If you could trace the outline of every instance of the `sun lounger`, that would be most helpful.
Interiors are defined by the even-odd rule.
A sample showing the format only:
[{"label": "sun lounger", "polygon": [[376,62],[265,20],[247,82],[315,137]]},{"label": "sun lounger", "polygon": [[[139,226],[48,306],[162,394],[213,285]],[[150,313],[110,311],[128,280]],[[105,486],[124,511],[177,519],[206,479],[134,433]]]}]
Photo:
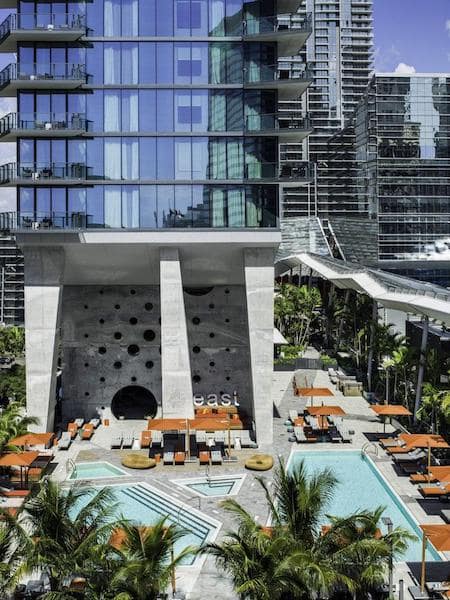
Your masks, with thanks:
[{"label": "sun lounger", "polygon": [[62,433],[61,437],[58,442],[58,448],[61,450],[67,450],[70,446],[72,442],[72,437],[71,433],[68,431]]},{"label": "sun lounger", "polygon": [[294,424],[295,421],[298,417],[298,411],[296,410],[289,410],[289,417],[290,421]]},{"label": "sun lounger", "polygon": [[210,460],[210,453],[207,451],[200,451],[199,454],[199,460],[200,464],[209,464]]},{"label": "sun lounger", "polygon": [[214,439],[216,444],[225,443],[225,431],[216,431],[214,434]]},{"label": "sun lounger", "polygon": [[74,422],[68,424],[67,430],[70,434],[72,439],[76,437],[78,430],[78,425]]},{"label": "sun lounger", "polygon": [[406,445],[400,446],[394,446],[384,448],[389,455],[395,455],[406,454],[414,450],[414,446],[409,446],[405,444]]},{"label": "sun lounger", "polygon": [[396,463],[407,462],[418,462],[426,458],[426,453],[421,450],[417,449],[409,452],[409,453],[397,455],[393,455],[393,459]]},{"label": "sun lounger", "polygon": [[218,450],[211,450],[211,464],[222,464],[222,455],[220,451]]},{"label": "sun lounger", "polygon": [[334,427],[329,430],[329,433],[331,441],[331,442],[335,443],[339,442],[343,439],[336,427]]},{"label": "sun lounger", "polygon": [[30,490],[18,490],[15,489],[11,490],[1,491],[1,495],[2,495],[8,498],[23,498],[27,497],[30,493]]},{"label": "sun lounger", "polygon": [[93,418],[88,422],[95,428],[93,429],[97,429],[99,427],[100,423],[100,419],[98,418]]},{"label": "sun lounger", "polygon": [[414,484],[420,484],[424,483],[424,484],[432,482],[435,482],[436,480],[431,474],[421,473],[412,473],[409,478],[410,482]]},{"label": "sun lounger", "polygon": [[140,439],[140,444],[141,448],[149,448],[152,440],[152,432],[149,430],[145,430],[141,432]]},{"label": "sun lounger", "polygon": [[121,434],[117,434],[119,435],[116,435],[111,438],[111,449],[120,449],[122,446],[122,441],[123,439]]},{"label": "sun lounger", "polygon": [[450,510],[446,509],[442,510],[441,510],[440,514],[442,518],[446,523],[450,523]]},{"label": "sun lounger", "polygon": [[297,443],[304,443],[308,441],[303,428],[301,427],[294,427],[294,435],[296,439]]},{"label": "sun lounger", "polygon": [[85,421],[83,418],[78,418],[74,420],[74,422],[77,426],[77,428],[81,428],[83,425]]},{"label": "sun lounger", "polygon": [[127,433],[123,435],[123,439],[122,446],[124,448],[131,448],[133,444],[134,439],[134,435],[129,433]]},{"label": "sun lounger", "polygon": [[92,437],[94,433],[94,429],[93,425],[88,424],[87,423],[81,431],[81,439],[84,440],[90,440]]},{"label": "sun lounger", "polygon": [[165,451],[163,455],[163,462],[164,464],[173,465],[174,463],[174,452],[172,451]]},{"label": "sun lounger", "polygon": [[206,431],[202,430],[197,430],[195,434],[195,438],[197,443],[206,443]]},{"label": "sun lounger", "polygon": [[380,445],[384,448],[397,447],[401,447],[406,446],[406,443],[400,436],[398,437],[383,438],[379,440]]},{"label": "sun lounger", "polygon": [[174,457],[174,461],[176,465],[184,465],[185,461],[185,452],[180,451],[176,451]]},{"label": "sun lounger", "polygon": [[151,430],[151,446],[152,448],[157,445],[162,445],[163,439],[162,432],[158,430]]},{"label": "sun lounger", "polygon": [[344,427],[339,427],[337,430],[340,436],[341,436],[342,442],[350,443],[352,442],[352,438],[348,430],[343,428]]},{"label": "sun lounger", "polygon": [[425,498],[447,498],[450,494],[450,484],[443,486],[435,486],[423,487],[419,488],[420,494]]}]

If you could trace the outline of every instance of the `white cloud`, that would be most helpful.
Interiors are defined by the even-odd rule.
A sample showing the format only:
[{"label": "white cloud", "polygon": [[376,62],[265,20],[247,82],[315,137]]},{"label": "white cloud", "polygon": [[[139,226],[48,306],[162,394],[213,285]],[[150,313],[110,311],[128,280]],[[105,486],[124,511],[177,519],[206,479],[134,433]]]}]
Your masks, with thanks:
[{"label": "white cloud", "polygon": [[415,67],[406,64],[402,62],[400,62],[395,69],[394,73],[407,74],[411,74],[416,73],[416,71]]},{"label": "white cloud", "polygon": [[16,192],[15,188],[3,188],[0,192],[0,212],[12,212],[16,210]]},{"label": "white cloud", "polygon": [[446,30],[449,34],[450,36],[450,19],[447,19],[445,24],[445,28]]}]

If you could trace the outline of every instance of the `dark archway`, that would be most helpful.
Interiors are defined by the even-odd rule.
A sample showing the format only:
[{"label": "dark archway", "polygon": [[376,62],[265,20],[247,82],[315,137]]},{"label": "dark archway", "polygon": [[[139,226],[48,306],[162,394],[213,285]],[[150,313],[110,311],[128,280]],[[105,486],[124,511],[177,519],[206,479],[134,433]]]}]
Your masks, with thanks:
[{"label": "dark archway", "polygon": [[154,417],[157,412],[157,403],[153,394],[145,388],[135,385],[131,385],[123,388],[116,393],[111,404],[111,410],[115,418],[122,416],[126,419],[143,419],[149,416]]}]

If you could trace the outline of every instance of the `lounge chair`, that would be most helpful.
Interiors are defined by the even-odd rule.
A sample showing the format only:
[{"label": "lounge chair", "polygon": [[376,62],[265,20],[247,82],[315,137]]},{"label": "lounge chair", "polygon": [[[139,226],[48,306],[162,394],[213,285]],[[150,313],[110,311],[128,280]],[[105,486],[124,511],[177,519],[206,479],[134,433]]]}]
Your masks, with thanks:
[{"label": "lounge chair", "polygon": [[157,430],[151,430],[151,448],[155,445],[161,445],[163,440],[162,433],[161,431]]},{"label": "lounge chair", "polygon": [[149,448],[152,440],[152,432],[149,430],[145,430],[141,432],[140,439],[140,444],[141,448]]},{"label": "lounge chair", "polygon": [[174,463],[174,452],[172,451],[165,451],[163,454],[163,462],[164,464],[173,465]]},{"label": "lounge chair", "polygon": [[296,410],[289,410],[289,417],[290,421],[294,424],[295,421],[298,417],[298,411]]},{"label": "lounge chair", "polygon": [[100,419],[98,418],[93,418],[88,422],[94,427],[92,428],[97,429],[99,427],[100,423]]},{"label": "lounge chair", "polygon": [[224,444],[225,442],[225,431],[216,431],[214,434],[214,440],[216,444]]},{"label": "lounge chair", "polygon": [[302,427],[294,427],[294,435],[296,439],[297,443],[304,443],[308,441],[306,436]]},{"label": "lounge chair", "polygon": [[184,465],[185,461],[185,452],[183,451],[176,451],[174,455],[174,461],[176,465]]},{"label": "lounge chair", "polygon": [[72,439],[76,437],[78,430],[78,425],[74,422],[68,424],[67,430],[70,434]]},{"label": "lounge chair", "polygon": [[405,445],[401,446],[389,447],[385,448],[386,452],[390,455],[395,455],[406,454],[414,450],[414,446],[409,446],[405,444]]},{"label": "lounge chair", "polygon": [[62,433],[61,437],[58,442],[58,448],[61,450],[68,450],[72,442],[72,437],[71,432],[67,431]]},{"label": "lounge chair", "polygon": [[120,449],[122,446],[122,442],[123,438],[121,434],[116,434],[118,435],[114,435],[111,439],[111,449]]},{"label": "lounge chair", "polygon": [[200,451],[199,454],[199,460],[200,464],[204,465],[205,464],[209,464],[210,462],[210,453],[207,451]]},{"label": "lounge chair", "polygon": [[92,437],[94,433],[94,429],[93,425],[87,423],[81,431],[81,439],[84,440],[90,440]]},{"label": "lounge chair", "polygon": [[129,433],[127,433],[123,435],[123,440],[122,447],[125,448],[131,448],[133,444],[134,439],[134,435]]},{"label": "lounge chair", "polygon": [[417,473],[412,473],[409,478],[410,482],[414,484],[426,484],[431,482],[435,482],[436,480],[431,474],[423,473],[419,473],[415,472]]},{"label": "lounge chair", "polygon": [[221,452],[218,450],[211,450],[211,464],[222,464],[222,460],[223,461]]},{"label": "lounge chair", "polygon": [[440,514],[442,518],[446,523],[450,523],[450,510],[446,509],[442,509],[444,510],[441,510]]},{"label": "lounge chair", "polygon": [[331,440],[331,442],[335,443],[343,441],[343,439],[336,427],[332,427],[329,431],[329,435]]},{"label": "lounge chair", "polygon": [[416,449],[405,454],[393,455],[394,461],[398,463],[403,462],[418,462],[426,457],[426,453],[420,449]]},{"label": "lounge chair", "polygon": [[425,498],[448,498],[450,494],[450,484],[443,486],[435,486],[423,487],[419,488],[420,494]]},{"label": "lounge chair", "polygon": [[195,434],[196,443],[206,443],[206,431],[202,430],[197,430]]},{"label": "lounge chair", "polygon": [[30,490],[25,490],[14,489],[10,490],[4,491],[2,489],[1,494],[2,495],[8,498],[25,498],[30,494]]},{"label": "lounge chair", "polygon": [[348,430],[341,427],[339,427],[338,430],[339,435],[341,436],[342,442],[346,443],[344,442],[350,443],[352,442],[352,438]]},{"label": "lounge chair", "polygon": [[78,418],[74,420],[74,422],[77,426],[78,429],[82,427],[85,421],[84,418]]},{"label": "lounge chair", "polygon": [[397,437],[383,438],[379,440],[380,445],[384,448],[397,447],[402,447],[406,445],[406,442],[402,439],[401,435]]}]

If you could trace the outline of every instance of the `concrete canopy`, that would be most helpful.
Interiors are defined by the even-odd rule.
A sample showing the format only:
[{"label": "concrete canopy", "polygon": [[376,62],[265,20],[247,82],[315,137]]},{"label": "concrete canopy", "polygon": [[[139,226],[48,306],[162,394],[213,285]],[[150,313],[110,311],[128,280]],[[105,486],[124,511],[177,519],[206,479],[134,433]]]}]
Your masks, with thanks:
[{"label": "concrete canopy", "polygon": [[331,282],[337,287],[343,289],[350,289],[369,296],[385,307],[423,316],[440,321],[450,327],[450,291],[442,287],[386,272],[378,269],[370,268],[354,263],[308,253],[300,253],[281,259],[276,265],[276,274],[280,275],[291,269],[303,265],[311,269],[321,277]]}]

